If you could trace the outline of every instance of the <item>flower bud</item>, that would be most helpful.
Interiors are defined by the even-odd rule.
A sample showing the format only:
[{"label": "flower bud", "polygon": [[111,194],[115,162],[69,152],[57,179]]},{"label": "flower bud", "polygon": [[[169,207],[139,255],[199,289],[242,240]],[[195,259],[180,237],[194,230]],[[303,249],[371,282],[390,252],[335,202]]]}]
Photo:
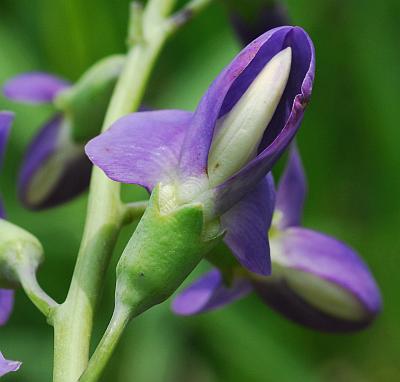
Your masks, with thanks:
[{"label": "flower bud", "polygon": [[369,324],[379,312],[381,307],[381,300],[378,288],[370,272],[359,256],[350,248],[337,240],[330,237],[307,229],[295,227],[290,228],[270,239],[272,264],[273,272],[270,278],[255,278],[254,287],[262,299],[269,305],[291,319],[299,323],[319,330],[330,331],[343,331],[359,329]]},{"label": "flower bud", "polygon": [[0,287],[7,288],[14,287],[18,285],[22,273],[27,272],[35,272],[37,268],[43,259],[43,249],[39,241],[33,235],[21,228],[3,219],[0,219]]},{"label": "flower bud", "polygon": [[154,189],[146,211],[132,237],[128,243],[117,265],[116,305],[128,308],[135,315],[165,300],[174,292],[210,249],[219,242],[220,232],[209,234],[209,230],[204,226],[202,208],[200,204],[185,205],[163,213],[160,207],[160,191],[161,186]]},{"label": "flower bud", "polygon": [[25,155],[22,167],[19,176],[18,190],[19,196],[25,206],[31,209],[38,209],[52,207],[68,200],[87,188],[90,179],[91,165],[85,154],[83,145],[74,143],[71,138],[71,125],[68,120],[57,115],[43,127],[32,141]]},{"label": "flower bud", "polygon": [[291,48],[287,47],[274,56],[265,66],[229,113],[220,118],[217,123],[215,135],[213,139],[208,162],[208,173],[211,186],[214,187],[220,184],[244,166],[257,154],[257,150],[265,131],[273,116],[284,91],[290,74],[292,54]]},{"label": "flower bud", "polygon": [[61,111],[66,113],[71,122],[72,130],[72,140],[78,143],[85,143],[98,134],[103,123],[108,104],[111,98],[112,93],[125,61],[124,55],[114,55],[101,60],[89,69],[80,79],[77,83],[58,94],[55,100],[55,104]]}]

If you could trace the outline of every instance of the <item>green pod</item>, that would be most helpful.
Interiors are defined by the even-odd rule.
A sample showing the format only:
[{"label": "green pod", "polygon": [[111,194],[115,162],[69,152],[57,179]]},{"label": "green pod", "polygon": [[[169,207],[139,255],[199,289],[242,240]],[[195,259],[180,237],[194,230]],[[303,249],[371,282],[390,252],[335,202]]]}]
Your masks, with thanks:
[{"label": "green pod", "polygon": [[43,260],[43,249],[41,244],[37,238],[25,230],[3,219],[0,219],[0,287],[5,288],[16,287],[19,283],[19,275],[21,271],[28,270],[34,272]]},{"label": "green pod", "polygon": [[203,209],[201,204],[194,204],[184,205],[167,213],[161,213],[159,206],[159,190],[157,187],[153,192],[146,210],[135,232],[128,243],[117,266],[116,305],[126,308],[130,311],[132,316],[139,314],[152,306],[160,303],[167,299],[176,290],[202,259],[221,239],[220,231],[212,237],[206,237],[203,215]]},{"label": "green pod", "polygon": [[75,143],[85,143],[99,133],[104,120],[105,114],[115,86],[125,62],[125,56],[121,55],[114,55],[101,60],[84,73],[77,83],[59,94],[54,102],[59,109],[66,114],[72,125],[72,138]]}]

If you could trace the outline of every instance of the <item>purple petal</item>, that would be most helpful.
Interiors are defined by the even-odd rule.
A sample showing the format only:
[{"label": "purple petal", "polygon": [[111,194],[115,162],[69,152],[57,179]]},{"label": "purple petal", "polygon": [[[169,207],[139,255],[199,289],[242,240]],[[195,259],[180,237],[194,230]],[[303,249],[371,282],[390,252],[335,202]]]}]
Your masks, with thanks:
[{"label": "purple petal", "polygon": [[4,154],[9,135],[12,123],[14,119],[14,115],[12,112],[4,111],[0,111],[0,164],[1,164]]},{"label": "purple petal", "polygon": [[269,229],[274,209],[274,203],[275,193],[272,175],[269,174],[251,191],[238,203],[221,217],[221,223],[227,233],[223,239],[242,266],[255,273],[266,275],[270,273],[271,267],[269,248],[267,233]]},{"label": "purple petal", "polygon": [[7,374],[7,373],[16,371],[20,368],[21,364],[21,362],[15,361],[6,360],[1,352],[0,353],[0,377],[1,377]]},{"label": "purple petal", "polygon": [[38,72],[28,72],[30,73],[25,73],[12,78],[4,85],[3,90],[4,95],[11,100],[30,103],[47,103],[52,102],[55,96],[61,91],[69,87],[69,83],[62,79],[46,73]]},{"label": "purple petal", "polygon": [[13,290],[5,289],[0,289],[0,326],[4,325],[8,320],[11,314],[13,306],[14,300],[14,292]]},{"label": "purple petal", "polygon": [[172,304],[172,309],[176,314],[183,315],[193,315],[213,310],[235,301],[245,296],[252,291],[252,287],[246,279],[241,279],[237,278],[232,286],[228,287],[225,285],[221,274],[218,270],[214,269],[203,276],[182,292],[176,296]]},{"label": "purple petal", "polygon": [[185,132],[192,117],[192,113],[178,110],[163,110],[150,112],[138,112],[124,117],[119,120],[106,132],[90,141],[86,146],[86,152],[91,161],[105,172],[107,176],[118,182],[138,184],[146,187],[149,191],[160,181],[168,181],[169,177],[173,175],[178,163],[179,155]]},{"label": "purple petal", "polygon": [[302,216],[304,203],[307,191],[307,187],[304,169],[301,160],[296,144],[292,144],[290,151],[286,168],[280,180],[276,197],[276,209],[280,211],[282,214],[281,220],[279,222],[279,228],[285,228],[291,226],[296,226],[300,225]]},{"label": "purple petal", "polygon": [[[226,97],[220,115],[224,114],[230,110],[267,62],[277,53],[288,46],[292,47],[292,68],[286,88],[272,120],[266,129],[263,139],[258,149],[259,154],[243,168],[224,183],[217,187],[216,206],[217,213],[223,212],[246,194],[248,188],[255,184],[268,173],[290,143],[300,125],[305,108],[310,98],[314,76],[315,65],[313,44],[308,36],[300,27],[281,27],[268,32],[249,45],[244,51],[248,50],[255,45],[259,47],[259,52],[230,88],[229,93]],[[270,38],[260,47],[258,46],[266,37]]]},{"label": "purple petal", "polygon": [[[211,144],[217,119],[228,112],[240,98],[260,71],[271,58],[282,49],[284,40],[286,36],[292,28],[290,27],[282,27],[269,31],[250,44],[240,52],[232,62],[214,81],[202,99],[195,113],[191,124],[186,135],[182,151],[180,163],[181,171],[183,175],[189,177],[191,176],[196,177],[206,173],[208,157],[208,154]],[[260,56],[262,62],[260,66]]]},{"label": "purple petal", "polygon": [[[331,237],[310,230],[294,227],[283,232],[280,241],[279,264],[285,268],[284,275],[274,281],[261,282],[255,281],[255,288],[266,303],[294,321],[312,328],[325,331],[345,331],[361,329],[370,323],[381,309],[381,299],[378,287],[364,262],[351,248]],[[294,284],[292,276],[298,274],[312,276],[329,284],[334,288],[348,294],[349,298],[354,299],[354,307],[357,311],[358,319],[345,317],[342,312],[335,312],[332,304],[328,310],[322,309],[320,304],[314,304],[311,300],[300,293],[298,284]],[[321,300],[320,283],[316,287]],[[271,257],[276,259],[273,252]]]},{"label": "purple petal", "polygon": [[62,203],[71,199],[86,189],[89,183],[91,170],[91,163],[87,158],[84,151],[84,147],[75,145],[68,139],[68,127],[62,117],[57,115],[46,124],[43,127],[34,138],[30,144],[25,155],[19,176],[18,190],[20,198],[25,206],[31,209],[39,209],[51,207]]}]

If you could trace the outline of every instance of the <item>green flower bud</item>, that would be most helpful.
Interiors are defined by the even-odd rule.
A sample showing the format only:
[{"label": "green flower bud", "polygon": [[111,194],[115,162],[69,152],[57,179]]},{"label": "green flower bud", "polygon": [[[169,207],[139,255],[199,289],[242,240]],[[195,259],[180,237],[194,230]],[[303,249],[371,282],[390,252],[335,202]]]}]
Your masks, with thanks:
[{"label": "green flower bud", "polygon": [[218,243],[222,237],[220,229],[215,229],[215,224],[204,225],[203,209],[201,204],[188,204],[163,213],[160,209],[159,199],[160,191],[158,186],[153,192],[145,213],[132,237],[128,243],[119,261],[117,269],[116,304],[130,309],[132,315],[136,315],[155,305],[164,301],[177,289],[210,249]]},{"label": "green flower bud", "polygon": [[37,238],[25,230],[3,219],[0,219],[0,288],[7,288],[16,287],[19,283],[21,275],[30,272],[35,272],[37,268],[43,259],[43,248]]},{"label": "green flower bud", "polygon": [[102,125],[107,107],[111,98],[112,93],[118,78],[125,62],[125,56],[121,55],[114,55],[101,60],[84,73],[75,85],[59,93],[55,101],[55,103],[61,111],[66,113],[71,121],[72,125],[72,137],[75,142],[80,143],[85,143],[98,134]]}]

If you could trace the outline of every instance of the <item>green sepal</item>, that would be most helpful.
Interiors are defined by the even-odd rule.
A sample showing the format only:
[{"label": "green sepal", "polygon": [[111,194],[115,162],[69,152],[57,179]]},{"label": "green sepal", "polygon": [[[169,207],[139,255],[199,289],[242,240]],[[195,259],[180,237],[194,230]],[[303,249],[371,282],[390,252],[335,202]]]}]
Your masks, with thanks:
[{"label": "green sepal", "polygon": [[125,56],[121,55],[113,55],[99,61],[80,77],[76,84],[60,93],[55,100],[55,104],[58,109],[67,115],[72,124],[72,138],[75,143],[85,143],[99,133],[104,120],[105,114],[115,86],[125,62]]},{"label": "green sepal", "polygon": [[0,287],[7,288],[15,287],[19,285],[19,273],[25,270],[35,271],[39,265],[43,260],[43,249],[41,244],[37,238],[25,230],[3,219],[0,219]]},{"label": "green sepal", "polygon": [[222,235],[218,233],[212,237],[206,234],[207,229],[204,225],[202,204],[192,204],[184,205],[165,214],[160,212],[159,203],[159,190],[157,186],[153,191],[147,208],[135,232],[128,243],[117,266],[116,305],[120,304],[131,309],[132,315],[136,315],[157,304],[161,303],[171,295],[211,249],[220,242]]}]

